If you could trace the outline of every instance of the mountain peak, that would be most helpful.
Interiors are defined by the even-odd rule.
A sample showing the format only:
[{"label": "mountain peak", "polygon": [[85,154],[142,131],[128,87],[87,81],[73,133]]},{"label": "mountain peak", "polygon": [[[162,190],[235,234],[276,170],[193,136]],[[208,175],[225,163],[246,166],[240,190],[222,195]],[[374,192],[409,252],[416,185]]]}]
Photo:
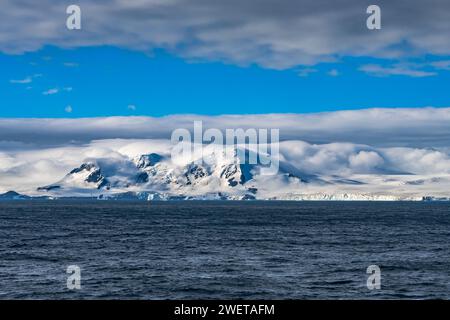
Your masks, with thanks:
[{"label": "mountain peak", "polygon": [[137,168],[142,169],[156,165],[158,163],[163,160],[164,157],[160,155],[155,153],[151,153],[151,154],[142,155],[135,161],[136,163]]},{"label": "mountain peak", "polygon": [[1,194],[0,195],[0,199],[5,200],[19,200],[28,199],[29,197],[18,193],[14,191],[8,191],[8,192]]},{"label": "mountain peak", "polygon": [[93,162],[86,162],[79,167],[72,170],[60,181],[56,183],[46,186],[40,187],[36,190],[41,191],[50,191],[63,189],[68,188],[78,188],[85,189],[89,188],[100,189],[109,185],[108,181],[103,175],[101,169],[98,165]]}]

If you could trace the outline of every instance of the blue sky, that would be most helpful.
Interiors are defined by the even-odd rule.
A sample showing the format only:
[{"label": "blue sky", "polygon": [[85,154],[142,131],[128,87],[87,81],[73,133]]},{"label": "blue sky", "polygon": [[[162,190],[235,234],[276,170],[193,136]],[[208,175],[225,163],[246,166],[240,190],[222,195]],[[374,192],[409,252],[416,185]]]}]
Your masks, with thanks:
[{"label": "blue sky", "polygon": [[[384,59],[347,57],[332,63],[322,63],[307,67],[294,67],[282,70],[276,70],[251,64],[246,66],[206,60],[196,61],[181,58],[161,50],[156,50],[151,54],[108,46],[65,49],[49,46],[37,51],[18,55],[1,54],[0,97],[1,102],[0,117],[78,117],[134,115],[162,116],[172,114],[250,114],[273,113],[305,113],[349,109],[356,109],[376,107],[399,107],[450,106],[450,96],[447,91],[450,84],[450,71],[429,69],[430,75],[418,75],[373,74],[360,70],[362,66],[376,65],[380,68],[389,68],[394,62]],[[446,58],[430,56],[422,59],[429,64],[433,61],[441,61]],[[414,60],[415,66],[423,62]]]},{"label": "blue sky", "polygon": [[0,117],[79,117],[145,115],[200,114],[207,115],[232,114],[303,113],[379,107],[450,107],[450,41],[449,0],[410,0],[407,5],[402,1],[378,0],[382,29],[371,30],[367,26],[369,0],[344,0],[337,2],[326,0],[226,0],[170,0],[104,0],[100,2],[77,0],[81,15],[81,30],[71,30],[66,26],[67,6],[72,2],[65,0],[5,0],[0,11]]}]

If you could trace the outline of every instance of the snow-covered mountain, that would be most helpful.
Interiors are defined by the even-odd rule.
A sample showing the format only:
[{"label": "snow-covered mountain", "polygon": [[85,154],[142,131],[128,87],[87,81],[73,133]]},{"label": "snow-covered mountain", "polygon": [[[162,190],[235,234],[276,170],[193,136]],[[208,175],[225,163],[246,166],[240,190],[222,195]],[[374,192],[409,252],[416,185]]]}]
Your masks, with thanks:
[{"label": "snow-covered mountain", "polygon": [[[212,152],[209,157],[213,162],[205,162],[191,161],[181,165],[174,164],[169,157],[155,153],[145,154],[123,161],[114,161],[110,159],[100,159],[82,163],[79,167],[72,170],[61,180],[49,185],[38,187],[38,191],[55,197],[70,196],[95,196],[101,198],[145,197],[149,199],[169,199],[173,198],[182,199],[254,199],[257,192],[256,182],[253,177],[261,169],[256,165],[242,164],[236,152],[232,158],[227,159],[224,154],[216,154]],[[290,179],[302,180],[293,173],[285,171],[284,175],[289,175]]]},{"label": "snow-covered mountain", "polygon": [[[450,198],[450,147],[449,138],[450,108],[427,108],[370,109],[309,114],[224,115],[220,116],[180,115],[160,118],[140,117],[118,117],[75,119],[0,119],[0,194],[4,194],[3,200],[31,197],[89,197],[105,199],[266,199],[289,200],[442,200]],[[263,175],[263,165],[240,162],[236,155],[227,158],[221,151],[205,145],[205,162],[193,157],[174,162],[171,156],[174,147],[170,138],[175,129],[183,128],[195,135],[192,125],[198,120],[202,121],[204,131],[215,128],[224,134],[229,129],[279,129],[279,170],[273,175]],[[236,145],[245,154],[255,153],[255,147]],[[266,155],[258,154],[260,162]]]},{"label": "snow-covered mountain", "polygon": [[[204,144],[201,155],[194,152],[187,158],[173,159],[174,144],[167,138],[149,138],[145,139],[119,138],[108,139],[101,135],[96,139],[87,141],[98,134],[90,133],[87,137],[67,135],[64,141],[48,141],[48,137],[58,136],[56,132],[65,132],[66,128],[89,124],[92,132],[96,132],[91,122],[95,122],[99,130],[118,137],[115,131],[119,119],[108,119],[77,121],[69,123],[56,121],[58,130],[40,138],[31,144],[28,140],[20,142],[4,141],[0,143],[0,194],[5,194],[4,198],[43,197],[55,198],[66,197],[85,197],[105,199],[265,199],[288,200],[443,200],[450,198],[450,148],[442,141],[424,146],[423,142],[435,139],[423,139],[421,144],[415,145],[408,135],[384,136],[374,145],[349,142],[350,136],[338,137],[327,134],[316,136],[310,131],[309,138],[327,141],[335,139],[342,142],[314,143],[310,141],[285,139],[286,133],[282,131],[278,146],[279,156],[278,170],[272,175],[265,175],[267,155],[254,145],[236,143],[234,152],[229,155],[220,147],[213,144]],[[436,133],[433,129],[438,117],[446,118],[446,113],[439,112],[420,132],[427,133]],[[148,119],[127,119],[132,125],[125,126],[136,134],[135,125],[145,131],[147,127],[140,126],[138,120],[149,125]],[[341,125],[341,117],[348,117],[349,113],[334,114],[324,117]],[[362,112],[365,117],[378,118],[381,111]],[[398,111],[385,111],[382,123]],[[249,156],[255,156],[260,161],[249,165]],[[436,111],[425,109],[419,114],[425,116]],[[320,123],[319,131],[329,127],[324,123]],[[398,132],[412,124],[402,124]],[[370,131],[375,135],[381,132],[378,127],[376,131]],[[357,113],[360,122],[365,118]],[[447,135],[442,130],[438,137]],[[402,117],[407,117],[408,113],[401,112]],[[229,119],[238,121],[240,117],[233,117]],[[17,138],[30,136],[24,133]],[[246,159],[241,161],[242,154]],[[283,116],[283,121],[289,120]]]},{"label": "snow-covered mountain", "polygon": [[[182,163],[174,162],[167,153],[148,153],[131,156],[90,158],[69,172],[59,181],[38,187],[34,196],[44,196],[53,198],[68,197],[93,197],[99,199],[130,199],[153,200],[185,199],[220,200],[248,200],[252,199],[271,200],[423,200],[449,199],[447,195],[443,193],[450,184],[450,177],[446,175],[413,174],[396,168],[390,168],[390,163],[378,169],[374,166],[367,169],[367,159],[378,164],[377,154],[368,152],[356,154],[362,159],[351,158],[356,168],[353,172],[346,172],[342,175],[330,173],[319,174],[307,167],[302,168],[285,157],[280,157],[279,170],[275,175],[262,175],[262,164],[249,164],[238,156],[238,149],[230,158],[220,149],[212,149],[202,156],[209,161],[201,161],[197,158],[188,159]],[[249,150],[242,150],[244,154],[248,154]]]},{"label": "snow-covered mountain", "polygon": [[56,183],[47,186],[39,187],[37,191],[47,191],[58,190],[63,188],[98,189],[109,186],[108,180],[102,175],[100,167],[94,163],[90,162],[82,164],[79,168],[75,168],[69,173],[60,181]]}]

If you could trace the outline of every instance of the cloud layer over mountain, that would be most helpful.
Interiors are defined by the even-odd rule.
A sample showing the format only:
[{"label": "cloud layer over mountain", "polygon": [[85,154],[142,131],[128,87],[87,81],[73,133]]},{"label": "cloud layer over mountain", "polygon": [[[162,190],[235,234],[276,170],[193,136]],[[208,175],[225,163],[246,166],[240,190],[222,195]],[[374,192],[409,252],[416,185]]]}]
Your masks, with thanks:
[{"label": "cloud layer over mountain", "polygon": [[450,147],[450,108],[399,108],[397,109],[371,109],[304,114],[223,115],[219,116],[189,115],[177,115],[158,118],[152,117],[121,117],[70,119],[0,119],[0,149],[24,148],[28,145],[49,146],[87,143],[93,140],[110,139],[170,139],[173,129],[184,128],[193,131],[193,121],[203,121],[203,127],[221,129],[251,128],[280,129],[280,140],[300,140],[312,143],[321,143],[344,142],[382,147],[392,146],[400,147],[443,148]]},{"label": "cloud layer over mountain", "polygon": [[[429,149],[407,148],[375,148],[370,146],[341,143],[313,145],[303,141],[286,141],[280,143],[280,171],[274,176],[254,175],[246,186],[259,189],[259,196],[285,198],[289,195],[302,194],[321,194],[334,195],[344,193],[398,197],[449,196],[447,191],[450,184],[450,158],[447,152]],[[181,187],[178,183],[174,185],[152,184],[152,188],[136,186],[124,187],[136,177],[137,172],[131,162],[142,155],[155,153],[167,159],[167,165],[162,173],[155,169],[157,177],[161,174],[184,178],[194,167],[187,162],[183,164],[170,162],[171,143],[167,140],[146,140],[114,139],[95,141],[83,146],[57,147],[19,151],[3,150],[0,154],[0,192],[13,190],[31,195],[46,194],[36,188],[53,184],[60,181],[72,171],[85,163],[96,163],[111,181],[124,181],[110,190],[86,189],[87,195],[131,191],[158,191],[165,190],[169,192],[188,190],[193,194],[233,191],[228,186],[220,187],[210,179],[203,184],[190,186],[186,185],[181,190],[166,188]],[[66,195],[70,195],[81,190],[68,188],[59,192]],[[301,181],[293,177],[314,177],[313,181]],[[218,172],[209,174],[219,177]],[[158,181],[166,180],[163,175]],[[211,172],[208,168],[203,172]]]},{"label": "cloud layer over mountain", "polygon": [[[288,193],[303,192],[310,194],[327,192],[333,194],[345,190],[349,192],[373,192],[384,195],[396,194],[421,196],[430,195],[445,195],[450,185],[450,109],[425,108],[421,109],[374,109],[301,115],[279,115],[218,116],[214,117],[189,115],[158,118],[136,117],[95,118],[89,119],[0,119],[0,191],[14,190],[30,194],[35,193],[37,187],[48,185],[60,180],[72,170],[87,162],[100,163],[104,171],[127,176],[130,171],[130,160],[145,154],[155,153],[169,159],[172,146],[170,139],[172,130],[178,128],[192,129],[194,120],[203,120],[205,128],[216,128],[222,130],[229,128],[279,128],[281,133],[280,154],[280,175],[272,179],[255,176],[254,183],[259,186],[264,197],[272,197],[275,191]],[[316,177],[320,183],[291,182],[290,174],[297,176]],[[189,163],[183,164],[172,163],[166,170],[189,172]]]}]

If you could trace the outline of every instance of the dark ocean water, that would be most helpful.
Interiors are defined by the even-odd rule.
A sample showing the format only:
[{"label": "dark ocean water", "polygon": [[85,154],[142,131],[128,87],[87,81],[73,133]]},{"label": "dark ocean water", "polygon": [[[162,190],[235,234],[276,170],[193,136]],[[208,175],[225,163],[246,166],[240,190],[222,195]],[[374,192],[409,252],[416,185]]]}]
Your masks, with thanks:
[{"label": "dark ocean water", "polygon": [[[179,202],[157,203],[135,202],[56,202],[0,202],[0,298],[51,299],[57,298],[114,299],[236,299],[304,299],[352,298],[359,299],[450,298],[450,203],[303,202]],[[366,268],[373,263],[381,267],[381,290],[369,291],[366,286]],[[71,291],[66,288],[67,265],[78,265],[81,269],[81,290]]]}]

